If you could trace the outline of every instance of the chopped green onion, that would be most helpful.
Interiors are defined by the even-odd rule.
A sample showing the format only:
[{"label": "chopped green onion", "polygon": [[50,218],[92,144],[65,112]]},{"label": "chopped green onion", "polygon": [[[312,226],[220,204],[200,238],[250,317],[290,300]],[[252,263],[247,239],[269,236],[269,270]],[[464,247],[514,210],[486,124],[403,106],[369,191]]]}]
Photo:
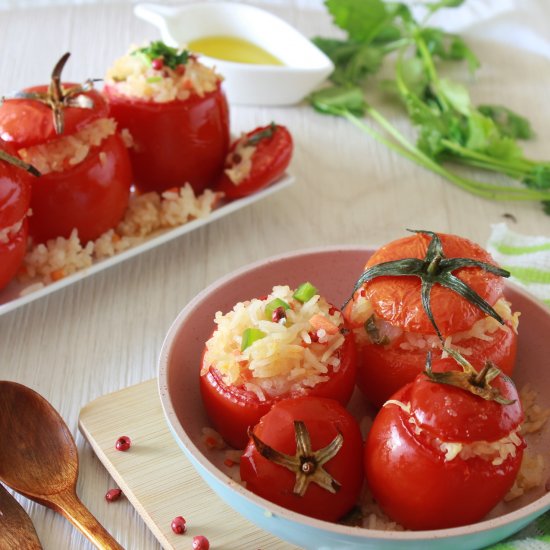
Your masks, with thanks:
[{"label": "chopped green onion", "polygon": [[145,80],[149,83],[154,83],[159,82],[163,79],[162,78],[161,76],[153,76],[155,77],[150,77]]},{"label": "chopped green onion", "polygon": [[268,303],[265,307],[265,311],[266,317],[270,320],[272,319],[272,315],[275,310],[280,307],[286,310],[290,308],[289,304],[283,300],[279,298],[275,298],[275,299]]},{"label": "chopped green onion", "polygon": [[310,282],[305,282],[298,287],[294,293],[293,296],[295,299],[303,303],[307,302],[309,300],[316,295],[318,291],[316,287],[314,287]]},{"label": "chopped green onion", "polygon": [[256,341],[265,337],[266,333],[256,328],[246,328],[242,335],[241,351],[243,351],[253,344]]}]

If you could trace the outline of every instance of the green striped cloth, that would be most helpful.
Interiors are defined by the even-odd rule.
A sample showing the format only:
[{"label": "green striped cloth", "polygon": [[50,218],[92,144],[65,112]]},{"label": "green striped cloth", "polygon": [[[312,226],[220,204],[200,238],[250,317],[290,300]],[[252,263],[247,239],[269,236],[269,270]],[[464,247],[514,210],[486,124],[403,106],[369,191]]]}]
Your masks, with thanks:
[{"label": "green striped cloth", "polygon": [[511,231],[505,223],[493,225],[492,232],[487,245],[487,249],[501,266],[511,272],[510,280],[523,287],[550,306],[550,237],[540,236],[525,236]]},{"label": "green striped cloth", "polygon": [[[550,306],[550,237],[540,236],[527,236],[516,233],[509,229],[506,223],[501,223],[492,226],[492,232],[486,248],[503,268],[511,272],[510,280],[521,286]],[[496,545],[490,547],[490,550],[550,550],[550,512],[548,512],[511,538]]]},{"label": "green striped cloth", "polygon": [[550,550],[550,511],[540,517],[525,528],[510,538],[486,549],[487,550]]}]

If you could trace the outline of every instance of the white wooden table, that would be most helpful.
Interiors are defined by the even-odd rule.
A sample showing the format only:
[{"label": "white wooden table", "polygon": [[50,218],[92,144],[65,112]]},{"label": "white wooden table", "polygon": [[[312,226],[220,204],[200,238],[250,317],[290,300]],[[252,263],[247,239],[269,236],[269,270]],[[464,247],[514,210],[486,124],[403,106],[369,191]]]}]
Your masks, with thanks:
[{"label": "white wooden table", "polygon": [[[274,120],[289,127],[295,139],[295,153],[290,170],[297,184],[248,208],[26,306],[0,317],[0,378],[14,380],[32,387],[46,397],[66,420],[78,443],[81,465],[78,491],[84,502],[124,547],[148,550],[160,547],[130,503],[105,507],[104,494],[114,483],[76,428],[81,406],[100,396],[156,376],[156,360],[167,328],[185,303],[214,279],[247,263],[288,250],[338,244],[378,244],[404,235],[406,227],[458,233],[484,244],[489,236],[491,224],[503,221],[505,213],[515,216],[514,230],[528,234],[550,234],[550,218],[543,214],[538,204],[488,202],[468,194],[388,151],[342,120],[320,116],[305,104],[286,108],[231,107],[231,127],[237,133]],[[103,75],[109,64],[131,44],[158,37],[156,29],[133,17],[130,2],[99,3],[0,10],[0,95],[28,85],[47,82],[53,64],[66,50],[72,53],[64,77],[78,81]],[[497,45],[478,40],[479,28],[469,37],[482,60],[482,67],[471,87],[475,101],[502,103],[527,115],[533,122],[539,137],[527,147],[531,156],[549,158],[550,110],[547,106],[550,87],[550,60],[503,44]],[[43,507],[21,499],[31,516],[44,547],[53,550],[92,547],[68,522]],[[287,20],[309,36],[332,32],[328,16],[313,2],[292,0],[262,4]],[[405,132],[409,124],[392,108],[389,114]]]}]

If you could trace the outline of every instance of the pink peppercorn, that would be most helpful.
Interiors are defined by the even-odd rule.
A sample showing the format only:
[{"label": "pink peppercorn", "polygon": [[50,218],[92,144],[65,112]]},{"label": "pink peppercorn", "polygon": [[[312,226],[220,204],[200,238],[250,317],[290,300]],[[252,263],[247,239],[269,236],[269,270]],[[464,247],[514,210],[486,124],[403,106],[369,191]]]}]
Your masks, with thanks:
[{"label": "pink peppercorn", "polygon": [[210,547],[208,539],[204,536],[201,535],[193,537],[192,546],[193,550],[209,550]]},{"label": "pink peppercorn", "polygon": [[174,533],[179,534],[183,534],[185,533],[187,529],[186,527],[186,523],[185,519],[181,516],[177,516],[172,520],[171,524],[171,528]]},{"label": "pink peppercorn", "polygon": [[114,489],[110,489],[105,495],[105,499],[109,502],[113,502],[119,499],[122,494],[122,493],[121,489],[116,488]]},{"label": "pink peppercorn", "polygon": [[274,323],[278,323],[281,319],[286,319],[286,317],[285,308],[281,306],[282,307],[277,307],[272,313],[272,320]]},{"label": "pink peppercorn", "polygon": [[117,439],[115,446],[116,449],[120,451],[126,451],[130,448],[131,444],[131,439],[127,436],[122,436]]},{"label": "pink peppercorn", "polygon": [[164,60],[161,58],[156,58],[152,60],[151,65],[154,70],[161,70],[164,66]]}]

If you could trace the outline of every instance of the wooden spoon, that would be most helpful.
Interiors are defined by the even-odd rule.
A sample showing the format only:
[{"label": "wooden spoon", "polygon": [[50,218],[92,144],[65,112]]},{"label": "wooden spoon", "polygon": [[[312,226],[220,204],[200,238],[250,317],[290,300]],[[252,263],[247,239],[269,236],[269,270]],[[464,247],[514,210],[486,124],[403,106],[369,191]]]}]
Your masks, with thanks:
[{"label": "wooden spoon", "polygon": [[0,480],[16,491],[29,498],[52,509],[66,517],[92,542],[99,548],[122,549],[119,545],[80,501],[76,493],[76,486],[78,474],[78,455],[74,439],[62,418],[48,402],[36,392],[18,383],[5,381],[0,381]]},{"label": "wooden spoon", "polygon": [[0,548],[10,549],[11,548],[18,548],[22,550],[41,550],[42,547],[30,517],[16,499],[0,484]]}]

